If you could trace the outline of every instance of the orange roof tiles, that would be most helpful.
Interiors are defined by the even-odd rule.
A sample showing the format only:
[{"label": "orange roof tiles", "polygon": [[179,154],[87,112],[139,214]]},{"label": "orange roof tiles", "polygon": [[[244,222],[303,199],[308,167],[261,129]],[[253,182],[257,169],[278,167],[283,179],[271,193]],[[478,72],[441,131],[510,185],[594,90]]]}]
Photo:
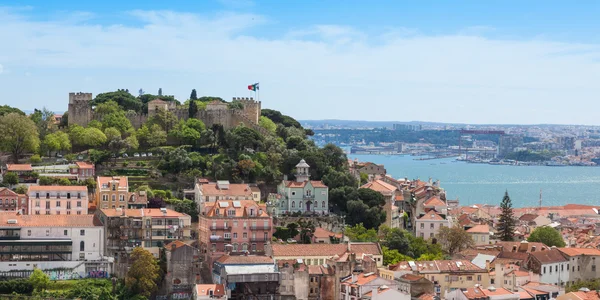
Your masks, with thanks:
[{"label": "orange roof tiles", "polygon": [[376,180],[367,183],[360,187],[360,188],[364,188],[373,190],[379,192],[384,195],[391,195],[398,189],[394,186],[381,180]]},{"label": "orange roof tiles", "polygon": [[272,264],[274,263],[273,259],[267,256],[256,256],[252,255],[248,256],[242,255],[238,256],[224,255],[216,261],[223,264],[233,265],[254,264]]},{"label": "orange roof tiles", "polygon": [[108,186],[110,182],[114,181],[118,181],[118,184],[120,188],[127,188],[128,186],[128,177],[126,176],[115,176],[111,177],[107,176],[98,176],[97,181],[98,187],[107,186]]},{"label": "orange roof tiles", "polygon": [[13,172],[20,171],[18,172],[29,171],[33,171],[31,164],[7,164],[7,171],[11,172],[15,171]]},{"label": "orange roof tiles", "polygon": [[130,209],[122,209],[112,208],[110,209],[100,209],[100,211],[108,217],[115,217],[123,215],[127,217],[156,217],[154,218],[163,217],[181,217],[186,215],[175,211],[170,209],[166,209],[166,215],[158,208]]},{"label": "orange roof tiles", "polygon": [[50,192],[55,191],[83,191],[87,192],[87,187],[85,186],[29,186],[28,191],[29,192],[46,191]]},{"label": "orange roof tiles", "polygon": [[[273,244],[272,247],[273,257],[285,257],[289,256],[299,258],[297,257],[316,256],[331,256],[344,254],[347,250],[347,244],[286,244],[288,245],[280,244]],[[350,243],[350,252],[355,253],[358,258],[364,254],[382,255],[381,249],[377,243]]]},{"label": "orange roof tiles", "polygon": [[88,162],[84,162],[78,161],[75,164],[81,169],[93,169],[94,167],[94,165]]},{"label": "orange roof tiles", "polygon": [[324,273],[320,265],[310,265],[309,264],[308,269],[309,274],[316,275],[324,274]]},{"label": "orange roof tiles", "polygon": [[164,247],[167,251],[171,251],[171,250],[180,248],[184,246],[189,246],[189,245],[179,240],[176,240],[172,242],[164,246]]},{"label": "orange roof tiles", "polygon": [[371,273],[371,275],[367,276],[364,275],[370,274],[368,273],[366,274],[361,274],[349,277],[343,281],[342,280],[342,284],[351,285],[361,286],[373,281],[378,278],[379,278],[379,276]]},{"label": "orange roof tiles", "polygon": [[417,299],[422,300],[431,300],[435,299],[435,295],[433,294],[427,293],[423,293],[417,297],[419,298]]},{"label": "orange roof tiles", "polygon": [[488,233],[489,235],[490,230],[489,225],[485,224],[479,224],[481,225],[477,225],[467,230],[468,233]]},{"label": "orange roof tiles", "polygon": [[[266,204],[259,204],[252,200],[219,200],[212,203],[205,203],[205,211],[207,217],[241,217],[250,216],[250,209],[254,209],[255,217],[268,217],[268,213],[266,209]],[[239,207],[234,207],[234,202],[240,204]],[[229,215],[232,211],[235,215]],[[217,209],[219,210],[219,214],[217,216]]]},{"label": "orange roof tiles", "polygon": [[420,280],[424,278],[424,276],[417,275],[411,274],[405,274],[399,277],[401,278],[401,279],[409,281],[416,281]]},{"label": "orange roof tiles", "polygon": [[223,284],[197,284],[195,288],[196,288],[197,295],[205,296],[209,296],[211,290],[213,296],[224,296],[225,294],[225,289]]},{"label": "orange roof tiles", "polygon": [[[308,183],[306,182],[286,181],[285,182],[284,180],[284,184],[286,187],[295,188],[302,188]],[[327,186],[321,181],[307,181],[315,188],[327,188]]]},{"label": "orange roof tiles", "polygon": [[517,277],[524,277],[529,276],[529,273],[525,271],[517,270],[512,270],[505,274],[506,275],[513,274]]},{"label": "orange roof tiles", "polygon": [[600,250],[591,248],[558,248],[558,250],[568,256],[588,255],[593,256],[600,256]]},{"label": "orange roof tiles", "polygon": [[420,220],[440,220],[438,221],[446,220],[434,211],[429,211],[431,212],[428,212],[424,215],[417,219]]},{"label": "orange roof tiles", "polygon": [[316,227],[314,232],[313,235],[316,238],[322,238],[322,239],[331,237],[332,236],[336,237],[337,238],[341,238],[342,236],[342,234],[329,231],[320,227]]},{"label": "orange roof tiles", "polygon": [[0,195],[3,196],[10,196],[15,197],[13,196],[18,196],[18,194],[11,190],[7,188],[3,187],[1,188],[0,189]]},{"label": "orange roof tiles", "polygon": [[423,203],[423,206],[427,207],[436,206],[446,206],[446,203],[441,200],[439,196],[433,196],[431,197]]},{"label": "orange roof tiles", "polygon": [[227,189],[219,188],[218,183],[214,182],[209,182],[211,183],[201,184],[202,195],[211,197],[212,196],[227,196],[234,197],[239,196],[251,198],[252,196],[252,190],[248,184],[233,184],[229,183]]},{"label": "orange roof tiles", "polygon": [[[96,219],[95,221],[94,215],[22,215],[15,212],[0,212],[0,226],[5,227],[87,227],[102,226]],[[17,224],[9,224],[7,220],[17,220]]]},{"label": "orange roof tiles", "polygon": [[567,260],[561,253],[559,250],[555,249],[551,249],[549,250],[543,251],[539,251],[531,252],[530,255],[541,263],[544,264],[549,263],[566,262]]},{"label": "orange roof tiles", "polygon": [[520,300],[529,299],[534,299],[534,296],[533,296],[527,292],[525,291],[521,291],[517,292],[519,293],[519,298]]}]

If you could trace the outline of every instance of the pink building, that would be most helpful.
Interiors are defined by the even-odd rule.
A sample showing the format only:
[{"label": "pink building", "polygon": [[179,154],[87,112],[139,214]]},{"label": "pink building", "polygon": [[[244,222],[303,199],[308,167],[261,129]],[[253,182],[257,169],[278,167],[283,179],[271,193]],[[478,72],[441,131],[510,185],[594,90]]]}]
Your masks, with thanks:
[{"label": "pink building", "polygon": [[213,257],[221,256],[226,250],[229,252],[241,252],[245,251],[254,252],[264,252],[265,246],[271,241],[273,228],[272,223],[272,217],[268,215],[264,204],[258,204],[252,200],[221,200],[211,203],[204,203],[204,210],[201,212],[199,220],[199,240],[201,247],[207,251]]},{"label": "pink building", "polygon": [[95,176],[95,168],[94,164],[87,162],[82,162],[78,161],[74,165],[70,167],[70,172],[72,175],[76,175],[78,180],[84,180],[88,178],[94,178]]},{"label": "pink building", "polygon": [[28,202],[29,214],[44,215],[58,215],[62,214],[71,215],[83,215],[88,214],[88,191],[86,186],[29,186],[28,193],[29,204]]},{"label": "pink building", "polygon": [[0,188],[0,211],[19,211],[23,214],[27,214],[27,195],[18,194],[11,190],[7,188]]}]

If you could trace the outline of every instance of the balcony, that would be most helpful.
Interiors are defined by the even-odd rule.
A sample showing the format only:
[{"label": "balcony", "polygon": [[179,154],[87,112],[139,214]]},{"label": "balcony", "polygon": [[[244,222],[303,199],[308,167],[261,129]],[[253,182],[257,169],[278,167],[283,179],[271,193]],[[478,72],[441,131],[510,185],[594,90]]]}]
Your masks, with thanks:
[{"label": "balcony", "polygon": [[211,226],[210,229],[213,230],[220,230],[231,231],[232,227],[233,226],[229,226],[225,227],[224,225],[218,225],[216,226]]},{"label": "balcony", "polygon": [[262,231],[267,230],[271,230],[271,226],[269,225],[266,226],[262,225],[258,225],[256,226],[250,226],[250,230],[260,230]]},{"label": "balcony", "polygon": [[269,241],[269,239],[264,237],[254,237],[250,238],[250,241],[253,242],[264,242]]},{"label": "balcony", "polygon": [[314,195],[303,195],[303,200],[312,201],[316,198],[315,197]]}]

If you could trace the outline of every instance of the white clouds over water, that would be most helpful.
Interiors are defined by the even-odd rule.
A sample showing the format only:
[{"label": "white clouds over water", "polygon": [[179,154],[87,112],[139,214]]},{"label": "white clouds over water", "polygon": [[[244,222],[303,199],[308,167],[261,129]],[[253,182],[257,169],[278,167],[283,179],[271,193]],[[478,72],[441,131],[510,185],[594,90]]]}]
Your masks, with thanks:
[{"label": "white clouds over water", "polygon": [[[31,103],[31,107],[45,105],[57,110],[66,109],[67,92],[74,91],[99,92],[121,88],[137,91],[140,87],[152,93],[160,87],[184,101],[194,87],[203,95],[247,96],[246,84],[261,81],[261,99],[266,106],[281,110],[300,119],[318,119],[327,118],[350,119],[495,123],[576,123],[599,124],[595,111],[599,111],[600,45],[576,44],[544,40],[496,39],[484,36],[491,28],[476,26],[455,34],[435,35],[418,34],[418,29],[386,28],[375,34],[351,26],[332,24],[315,24],[309,28],[291,29],[279,37],[266,38],[255,33],[276,23],[275,17],[250,14],[225,13],[208,16],[170,11],[137,11],[122,13],[134,19],[136,25],[110,24],[101,25],[86,21],[94,15],[83,12],[73,13],[72,17],[40,21],[31,19],[19,12],[0,8],[0,41],[11,41],[0,47],[0,61],[10,70],[35,70],[30,78],[13,76],[0,79],[0,98],[8,99],[7,104]],[[30,90],[25,97],[22,90]]]}]

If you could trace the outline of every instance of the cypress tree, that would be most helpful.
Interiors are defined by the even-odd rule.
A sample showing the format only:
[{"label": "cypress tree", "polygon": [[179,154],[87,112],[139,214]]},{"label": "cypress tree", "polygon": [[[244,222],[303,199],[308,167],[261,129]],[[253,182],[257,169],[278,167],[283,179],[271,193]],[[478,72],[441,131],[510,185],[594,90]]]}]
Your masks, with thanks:
[{"label": "cypress tree", "polygon": [[199,99],[197,97],[197,93],[195,89],[193,89],[190,96],[190,100],[195,100]]},{"label": "cypress tree", "polygon": [[162,88],[159,88],[158,92],[158,96],[162,96]]},{"label": "cypress tree", "polygon": [[195,118],[196,115],[198,111],[198,107],[196,101],[197,100],[190,99],[189,106],[188,105],[189,118]]},{"label": "cypress tree", "polygon": [[498,227],[498,233],[502,241],[512,241],[514,237],[515,223],[516,223],[514,218],[513,213],[512,203],[507,191],[506,191],[500,206],[502,211],[499,218]]}]

